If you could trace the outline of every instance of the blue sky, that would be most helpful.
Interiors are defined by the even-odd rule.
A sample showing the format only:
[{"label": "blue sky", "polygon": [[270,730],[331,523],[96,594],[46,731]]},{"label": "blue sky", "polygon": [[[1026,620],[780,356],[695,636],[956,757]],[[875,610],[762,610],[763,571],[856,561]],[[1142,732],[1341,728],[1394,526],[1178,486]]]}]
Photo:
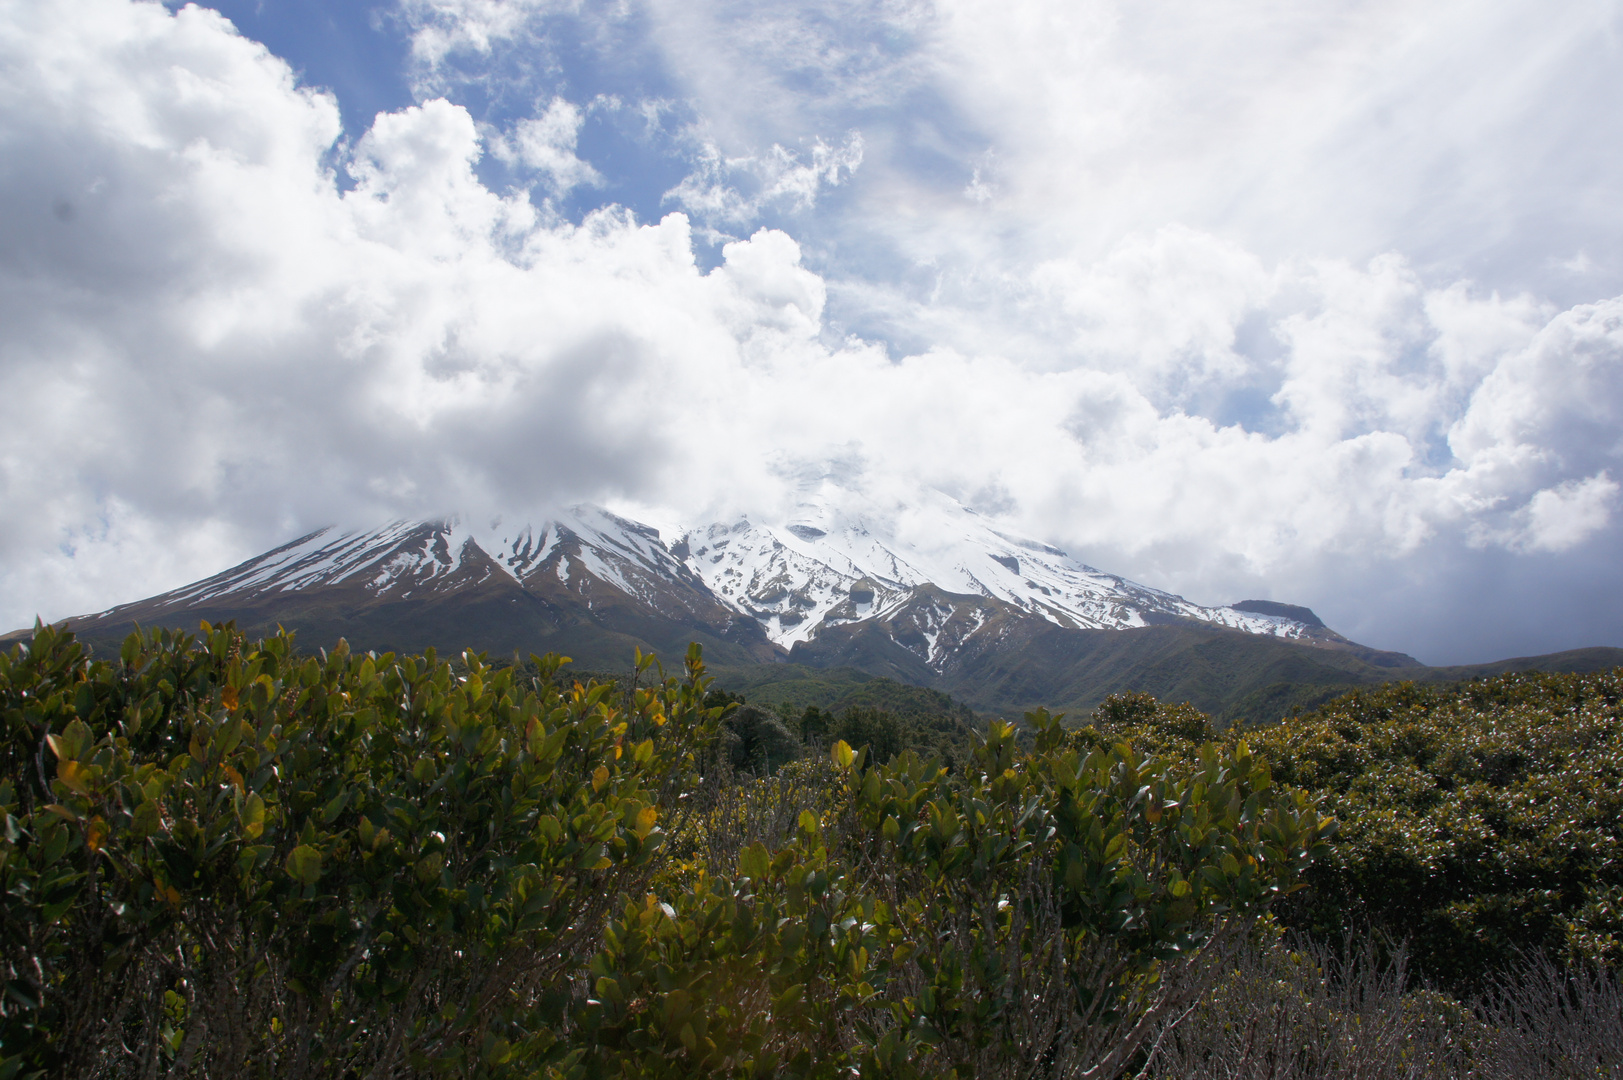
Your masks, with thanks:
[{"label": "blue sky", "polygon": [[[264,44],[269,50],[289,63],[304,83],[330,88],[337,97],[346,133],[353,139],[365,133],[377,113],[397,110],[415,103],[407,67],[411,43],[389,5],[370,3],[325,3],[318,0],[278,0],[274,2],[248,1],[213,4],[243,35]],[[183,6],[169,3],[171,10]]]},{"label": "blue sky", "polygon": [[965,0],[831,0],[760,5],[722,0],[392,0],[370,4],[267,0],[202,9],[115,0],[0,0],[0,519],[0,617],[15,624],[110,606],[203,576],[321,523],[455,512],[538,514],[565,501],[596,500],[666,521],[787,514],[808,494],[906,513],[919,489],[939,489],[1111,571],[1212,604],[1259,596],[1309,605],[1349,636],[1441,663],[1623,642],[1618,480],[1623,474],[1623,11],[1615,0],[1550,4],[1344,0],[1305,7],[1262,0],[1036,3]]}]

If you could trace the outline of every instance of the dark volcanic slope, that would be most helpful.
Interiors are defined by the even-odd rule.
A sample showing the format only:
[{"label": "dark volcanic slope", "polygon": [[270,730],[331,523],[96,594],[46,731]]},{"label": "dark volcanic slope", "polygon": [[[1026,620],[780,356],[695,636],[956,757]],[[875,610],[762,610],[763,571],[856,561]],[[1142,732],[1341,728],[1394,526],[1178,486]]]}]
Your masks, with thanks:
[{"label": "dark volcanic slope", "polygon": [[346,638],[354,648],[402,651],[472,647],[498,655],[563,652],[584,667],[623,667],[636,647],[677,658],[696,640],[719,662],[768,662],[783,656],[755,623],[717,602],[702,582],[634,524],[600,514],[604,521],[588,519],[555,525],[502,551],[505,566],[449,524],[402,525],[365,534],[333,537],[318,532],[187,588],[68,623],[91,645],[115,645],[135,624],[195,630],[200,620],[235,621],[247,634],[260,635],[284,626],[313,646]]},{"label": "dark volcanic slope", "polygon": [[1623,649],[1610,647],[1589,647],[1536,656],[1514,658],[1482,664],[1436,667],[1428,669],[1427,681],[1452,681],[1524,671],[1562,672],[1583,674],[1609,670],[1623,666]]},{"label": "dark volcanic slope", "polygon": [[[1222,719],[1274,718],[1295,705],[1323,700],[1354,686],[1376,684],[1428,671],[1412,658],[1351,645],[1326,647],[1190,623],[1121,630],[1083,630],[1060,627],[978,598],[952,597],[963,605],[974,604],[977,630],[930,664],[911,649],[906,617],[833,628],[791,652],[791,661],[816,666],[849,666],[903,681],[939,688],[981,711],[1015,714],[1038,706],[1083,715],[1112,693],[1141,690],[1170,701],[1186,701]],[[936,639],[951,633],[954,620],[946,620]]]}]

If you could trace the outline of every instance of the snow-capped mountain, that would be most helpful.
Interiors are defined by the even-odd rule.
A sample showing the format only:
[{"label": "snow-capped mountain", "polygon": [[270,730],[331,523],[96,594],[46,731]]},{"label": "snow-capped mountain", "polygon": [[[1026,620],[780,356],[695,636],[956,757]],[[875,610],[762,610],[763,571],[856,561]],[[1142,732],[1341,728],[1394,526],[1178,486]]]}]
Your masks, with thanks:
[{"label": "snow-capped mountain", "polygon": [[1110,692],[1142,689],[1214,711],[1285,708],[1281,687],[1368,685],[1418,661],[1358,645],[1327,629],[1311,611],[1264,600],[1210,608],[1093,568],[1051,546],[1024,538],[942,495],[893,508],[818,501],[813,491],[792,512],[657,529],[590,505],[527,519],[397,522],[368,530],[322,529],[189,586],[67,623],[95,648],[115,648],[133,624],[184,629],[232,620],[251,637],[291,629],[311,648],[347,639],[352,647],[383,652],[478,649],[496,658],[555,652],[574,658],[574,671],[624,671],[635,647],[673,661],[698,641],[710,666],[739,678],[795,683],[819,668],[865,673],[944,691],[974,708],[1011,715],[1038,705],[1085,711]]},{"label": "snow-capped mountain", "polygon": [[921,586],[932,585],[943,594],[996,600],[1063,627],[1081,629],[1125,629],[1185,619],[1289,639],[1313,639],[1317,627],[1295,618],[1202,605],[1096,570],[1054,547],[1005,533],[972,510],[939,493],[909,515],[908,536],[899,536],[862,517],[848,517],[823,506],[803,505],[801,516],[781,526],[760,525],[745,519],[686,531],[674,550],[722,602],[758,621],[770,639],[786,648],[814,639],[827,627],[885,617],[907,603]]},{"label": "snow-capped mountain", "polygon": [[1304,609],[1209,607],[1096,570],[1051,546],[1015,536],[944,495],[908,509],[904,523],[878,512],[854,513],[807,501],[782,525],[743,519],[661,532],[594,506],[579,506],[537,522],[398,522],[370,530],[322,529],[188,587],[74,622],[85,629],[134,621],[184,623],[225,617],[309,626],[315,634],[362,634],[399,647],[420,647],[460,634],[504,651],[538,642],[605,663],[637,641],[670,652],[698,639],[723,663],[849,654],[855,630],[866,644],[907,658],[917,674],[942,673],[969,652],[984,655],[1024,622],[1075,630],[1122,630],[1163,624],[1206,625],[1315,645],[1343,642]]},{"label": "snow-capped mountain", "polygon": [[711,615],[716,605],[705,586],[661,541],[657,531],[594,507],[580,506],[539,525],[473,527],[459,519],[440,522],[396,522],[374,530],[348,532],[326,527],[224,572],[163,596],[173,605],[187,607],[215,603],[226,597],[252,598],[341,586],[361,590],[381,600],[400,600],[461,591],[491,583],[560,588],[580,596],[590,609],[606,590],[642,603],[660,615]]},{"label": "snow-capped mountain", "polygon": [[343,636],[360,647],[412,651],[470,645],[499,654],[558,651],[588,668],[621,667],[635,646],[680,657],[691,640],[703,644],[708,655],[730,662],[765,662],[781,658],[783,651],[767,639],[756,622],[717,600],[702,580],[673,555],[655,530],[592,507],[579,507],[536,524],[478,526],[464,521],[398,522],[370,530],[321,529],[221,573],[168,593],[68,623],[91,639],[120,636],[134,623],[195,629],[199,621],[235,620],[246,631],[260,634],[284,625],[319,643]]}]

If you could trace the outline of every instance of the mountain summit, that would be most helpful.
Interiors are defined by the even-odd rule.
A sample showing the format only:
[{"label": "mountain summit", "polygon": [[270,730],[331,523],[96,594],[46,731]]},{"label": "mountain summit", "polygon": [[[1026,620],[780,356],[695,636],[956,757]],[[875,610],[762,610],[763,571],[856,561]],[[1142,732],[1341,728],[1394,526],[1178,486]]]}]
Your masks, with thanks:
[{"label": "mountain summit", "polygon": [[612,635],[645,633],[656,622],[759,661],[813,648],[830,635],[874,626],[929,668],[943,669],[954,652],[1014,619],[1036,619],[1065,629],[1118,630],[1155,625],[1202,624],[1307,643],[1334,645],[1342,641],[1306,609],[1253,601],[1231,607],[1206,607],[1092,568],[1054,547],[1005,533],[974,511],[938,495],[902,536],[867,519],[823,512],[781,525],[759,524],[746,517],[681,530],[668,545],[657,529],[584,504],[536,523],[397,522],[371,530],[322,529],[209,578],[156,597],[71,622],[87,631],[110,623],[186,621],[232,612],[247,617],[365,623],[385,613],[410,625],[437,608],[477,610],[496,602],[515,609],[494,618],[497,627],[537,619],[557,630],[591,621]]},{"label": "mountain summit", "polygon": [[845,668],[948,691],[973,707],[1002,711],[1047,705],[1077,709],[1119,689],[1146,689],[1215,710],[1276,685],[1339,685],[1384,680],[1384,669],[1418,667],[1411,657],[1364,648],[1329,629],[1307,608],[1254,600],[1213,608],[1097,570],[1051,546],[1016,536],[945,496],[934,496],[897,526],[881,514],[853,514],[810,503],[779,525],[744,517],[663,531],[593,506],[581,505],[538,521],[407,521],[364,530],[321,529],[185,588],[68,622],[87,641],[106,644],[119,639],[135,624],[184,628],[233,619],[250,635],[287,627],[314,645],[345,637],[358,648],[399,651],[472,647],[497,655],[560,652],[588,670],[619,670],[636,648],[676,657],[697,640],[715,668]]},{"label": "mountain summit", "polygon": [[925,586],[976,605],[992,600],[1066,628],[1117,630],[1185,619],[1291,639],[1312,638],[1314,626],[1279,613],[1201,607],[1179,597],[1103,573],[1050,546],[1004,533],[973,511],[939,495],[932,505],[912,517],[908,537],[877,530],[868,520],[827,515],[816,521],[793,521],[781,527],[758,525],[747,519],[687,531],[674,550],[721,601],[756,620],[770,639],[787,648],[812,641],[830,627],[884,618],[909,604]]}]

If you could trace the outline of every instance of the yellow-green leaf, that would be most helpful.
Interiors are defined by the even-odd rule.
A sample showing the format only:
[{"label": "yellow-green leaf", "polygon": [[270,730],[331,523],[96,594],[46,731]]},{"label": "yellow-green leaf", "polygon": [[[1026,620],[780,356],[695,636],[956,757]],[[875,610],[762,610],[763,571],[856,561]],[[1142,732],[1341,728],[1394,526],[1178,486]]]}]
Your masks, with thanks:
[{"label": "yellow-green leaf", "polygon": [[352,789],[346,788],[325,806],[322,812],[323,823],[330,824],[341,814],[348,801]]},{"label": "yellow-green leaf", "polygon": [[47,735],[47,743],[58,758],[77,759],[92,742],[91,731],[82,721],[76,718],[68,724],[60,735]]},{"label": "yellow-green leaf", "polygon": [[92,778],[89,768],[73,760],[64,758],[59,759],[57,769],[58,779],[71,790],[79,794],[88,794],[90,782]]},{"label": "yellow-green leaf", "polygon": [[244,799],[241,812],[241,819],[245,836],[249,839],[258,838],[263,831],[266,814],[265,804],[261,796],[256,792],[250,794]]},{"label": "yellow-green leaf", "polygon": [[308,845],[300,845],[290,851],[285,861],[285,867],[290,876],[304,885],[312,885],[321,878],[321,853],[315,848]]},{"label": "yellow-green leaf", "polygon": [[739,864],[740,875],[758,882],[766,877],[771,863],[770,853],[762,843],[756,842],[747,847],[740,855]]}]

